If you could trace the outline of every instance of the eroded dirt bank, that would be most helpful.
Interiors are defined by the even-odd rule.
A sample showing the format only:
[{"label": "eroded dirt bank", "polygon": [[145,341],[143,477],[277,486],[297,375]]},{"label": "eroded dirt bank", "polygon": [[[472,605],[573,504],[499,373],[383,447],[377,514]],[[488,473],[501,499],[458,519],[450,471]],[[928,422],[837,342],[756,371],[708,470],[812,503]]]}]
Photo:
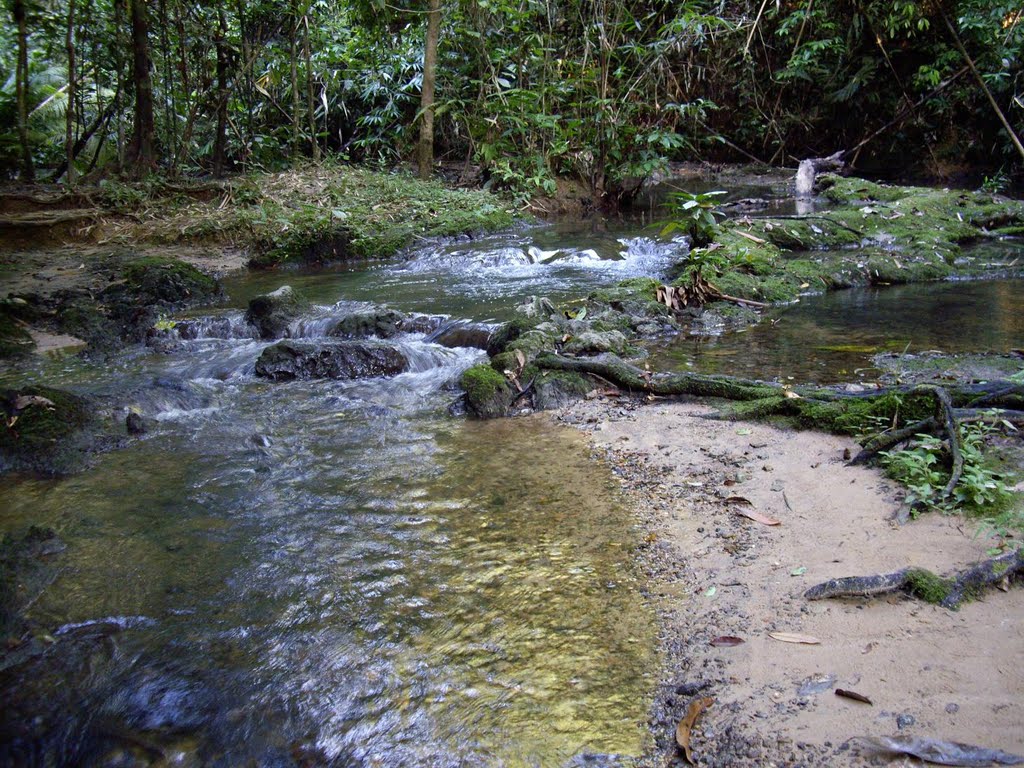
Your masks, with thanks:
[{"label": "eroded dirt bank", "polygon": [[[770,765],[851,766],[907,762],[868,751],[849,740],[856,736],[913,735],[972,743],[1024,754],[1024,591],[993,592],[953,612],[905,597],[808,602],[802,595],[808,587],[834,577],[889,571],[912,565],[943,572],[984,557],[988,546],[975,521],[930,514],[901,527],[893,521],[901,492],[876,469],[846,466],[844,450],[857,451],[854,440],[827,434],[708,419],[710,407],[683,401],[638,402],[622,398],[595,398],[568,406],[553,417],[586,432],[596,452],[611,464],[649,531],[642,556],[662,618],[667,665],[651,720],[661,764],[684,764],[674,745],[674,728],[693,699],[710,695],[716,702],[702,717],[694,736],[694,760],[702,766]],[[772,631],[810,634],[820,645],[797,645],[770,638]],[[737,510],[750,509],[782,523],[770,528],[739,515]],[[835,688],[857,691],[873,700],[872,706],[836,696]],[[745,641],[733,647],[714,647],[712,639],[732,635]],[[739,495],[751,505],[725,500]]]}]

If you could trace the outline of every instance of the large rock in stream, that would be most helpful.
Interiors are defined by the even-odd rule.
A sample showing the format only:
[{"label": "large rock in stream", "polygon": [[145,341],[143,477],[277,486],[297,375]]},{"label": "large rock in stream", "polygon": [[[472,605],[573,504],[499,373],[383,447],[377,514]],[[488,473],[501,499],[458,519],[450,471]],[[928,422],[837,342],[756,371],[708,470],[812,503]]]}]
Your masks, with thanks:
[{"label": "large rock in stream", "polygon": [[328,343],[285,340],[265,349],[256,362],[255,371],[257,375],[277,381],[318,378],[345,379],[394,376],[406,370],[410,364],[403,353],[394,347],[370,342],[354,341],[344,341]]},{"label": "large rock in stream", "polygon": [[290,286],[285,285],[270,293],[258,296],[250,300],[245,317],[246,321],[255,327],[261,338],[268,339],[280,338],[286,335],[290,325],[308,306],[305,300],[298,296]]}]

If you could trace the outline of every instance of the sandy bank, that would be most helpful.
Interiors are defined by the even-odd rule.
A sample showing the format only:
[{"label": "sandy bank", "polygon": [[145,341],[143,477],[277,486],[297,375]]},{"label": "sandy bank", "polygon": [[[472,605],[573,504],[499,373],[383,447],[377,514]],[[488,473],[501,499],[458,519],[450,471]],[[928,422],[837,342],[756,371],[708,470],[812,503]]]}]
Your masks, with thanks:
[{"label": "sandy bank", "polygon": [[[908,598],[809,602],[801,596],[808,587],[833,577],[870,574],[915,565],[942,572],[985,556],[986,544],[973,521],[932,514],[901,527],[891,521],[899,505],[899,491],[875,469],[845,466],[844,449],[856,450],[853,440],[824,434],[789,431],[766,425],[708,420],[711,409],[700,404],[666,401],[643,404],[620,398],[602,398],[573,404],[555,417],[588,433],[595,449],[604,454],[650,529],[643,557],[662,618],[667,667],[651,720],[661,754],[674,755],[673,728],[694,698],[713,695],[716,704],[703,716],[694,740],[696,761],[703,766],[911,764],[900,758],[878,758],[849,743],[850,737],[907,734],[967,742],[1024,754],[1024,589],[994,592],[954,613]],[[769,638],[771,631],[803,633],[820,639],[820,645],[794,645]],[[764,526],[736,513],[745,507],[782,522],[780,526]],[[873,706],[835,696],[836,687],[869,696]],[[736,635],[746,642],[734,647],[712,647],[712,639]],[[743,496],[751,506],[725,502],[728,496]]]}]

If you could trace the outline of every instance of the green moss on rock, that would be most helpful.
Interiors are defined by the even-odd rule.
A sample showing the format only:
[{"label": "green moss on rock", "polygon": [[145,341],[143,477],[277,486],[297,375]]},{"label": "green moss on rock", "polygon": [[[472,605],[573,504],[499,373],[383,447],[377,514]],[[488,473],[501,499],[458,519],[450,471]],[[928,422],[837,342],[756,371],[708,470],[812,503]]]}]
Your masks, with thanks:
[{"label": "green moss on rock", "polygon": [[460,385],[466,394],[466,401],[469,412],[477,417],[486,419],[505,416],[516,395],[507,378],[486,363],[468,368],[460,378]]},{"label": "green moss on rock", "polygon": [[62,390],[45,387],[27,387],[19,390],[0,390],[0,405],[3,409],[4,422],[0,427],[0,458],[3,468],[33,471],[45,474],[62,474],[74,470],[80,462],[83,447],[78,438],[83,431],[97,422],[92,405],[86,399]]},{"label": "green moss on rock", "polygon": [[134,261],[126,266],[123,273],[128,292],[140,302],[156,302],[172,305],[177,305],[211,299],[217,294],[219,286],[215,279],[205,274],[190,264],[176,259],[160,257],[147,257]]}]

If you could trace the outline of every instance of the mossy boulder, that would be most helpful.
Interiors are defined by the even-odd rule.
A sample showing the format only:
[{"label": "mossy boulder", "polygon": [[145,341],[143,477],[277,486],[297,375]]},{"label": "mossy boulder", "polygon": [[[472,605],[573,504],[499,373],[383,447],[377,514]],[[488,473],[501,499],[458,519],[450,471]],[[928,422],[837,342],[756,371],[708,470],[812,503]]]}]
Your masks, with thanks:
[{"label": "mossy boulder", "polygon": [[508,379],[489,365],[481,364],[467,369],[460,378],[460,385],[465,392],[467,409],[472,415],[483,419],[498,418],[506,415],[515,398],[516,394]]},{"label": "mossy boulder", "polygon": [[[123,268],[123,280],[110,286],[100,294],[99,298],[111,323],[111,335],[130,341],[143,341],[161,313],[191,305],[212,301],[220,295],[219,283],[190,264],[176,259],[161,257],[145,257],[131,262]],[[93,333],[94,338],[103,334]]]},{"label": "mossy boulder", "polygon": [[125,267],[123,274],[126,288],[138,302],[154,302],[166,305],[182,305],[211,300],[217,295],[219,288],[217,281],[190,264],[176,259],[160,257],[146,257],[132,262]]},{"label": "mossy boulder", "polygon": [[100,426],[94,405],[87,399],[62,390],[45,387],[24,387],[26,388],[0,390],[0,406],[3,410],[4,423],[0,427],[0,470],[28,471],[48,475],[68,474],[82,467],[87,452],[94,446],[92,433]]},{"label": "mossy boulder", "polygon": [[308,307],[308,303],[289,286],[285,285],[270,293],[258,296],[250,300],[245,317],[246,321],[255,327],[261,338],[268,339],[280,338],[286,335],[290,324]]}]

